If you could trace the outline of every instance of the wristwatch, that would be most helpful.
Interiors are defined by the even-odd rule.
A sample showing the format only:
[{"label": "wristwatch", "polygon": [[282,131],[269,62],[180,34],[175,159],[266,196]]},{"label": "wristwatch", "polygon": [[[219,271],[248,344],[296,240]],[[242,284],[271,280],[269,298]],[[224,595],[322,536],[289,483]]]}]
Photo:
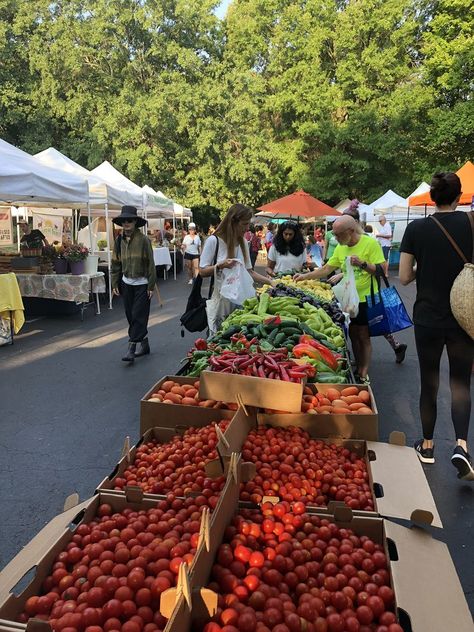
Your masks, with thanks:
[{"label": "wristwatch", "polygon": [[368,265],[368,263],[366,262],[364,262],[360,264],[360,268],[364,270],[367,269]]}]

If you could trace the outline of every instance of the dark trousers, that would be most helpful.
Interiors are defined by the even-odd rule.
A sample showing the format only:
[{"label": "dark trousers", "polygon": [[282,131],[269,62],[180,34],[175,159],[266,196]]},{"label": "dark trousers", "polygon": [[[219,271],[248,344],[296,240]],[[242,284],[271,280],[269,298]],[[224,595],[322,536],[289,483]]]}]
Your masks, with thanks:
[{"label": "dark trousers", "polygon": [[133,286],[122,282],[122,293],[126,315],[129,325],[128,333],[130,342],[141,342],[147,335],[147,330],[150,308],[150,300],[148,297],[148,288],[147,284]]},{"label": "dark trousers", "polygon": [[471,408],[470,385],[471,373],[474,356],[474,341],[460,328],[432,328],[419,325],[415,325],[415,337],[420,369],[421,390],[420,395],[420,413],[424,438],[431,440],[433,436],[437,413],[437,395],[439,384],[439,374],[441,355],[446,345],[449,363],[449,379],[451,394],[451,412],[456,438],[466,440],[468,432]]},{"label": "dark trousers", "polygon": [[258,250],[257,252],[251,251],[250,254],[250,256],[252,268],[253,269],[255,268],[255,264],[258,256]]}]

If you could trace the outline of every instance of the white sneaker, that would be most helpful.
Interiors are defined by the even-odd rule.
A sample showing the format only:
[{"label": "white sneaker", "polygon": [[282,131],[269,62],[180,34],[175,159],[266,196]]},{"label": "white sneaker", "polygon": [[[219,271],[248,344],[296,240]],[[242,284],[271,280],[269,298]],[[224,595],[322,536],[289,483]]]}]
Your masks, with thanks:
[{"label": "white sneaker", "polygon": [[193,283],[193,279],[191,279],[188,281],[188,285],[194,284]]}]

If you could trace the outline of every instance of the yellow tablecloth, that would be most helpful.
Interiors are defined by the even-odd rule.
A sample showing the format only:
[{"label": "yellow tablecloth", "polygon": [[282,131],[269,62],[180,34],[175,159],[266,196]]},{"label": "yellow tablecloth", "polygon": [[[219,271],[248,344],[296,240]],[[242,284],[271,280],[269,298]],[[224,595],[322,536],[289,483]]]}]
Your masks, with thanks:
[{"label": "yellow tablecloth", "polygon": [[14,273],[9,273],[7,274],[0,274],[0,318],[9,320],[10,316],[10,312],[12,312],[14,328],[15,333],[18,333],[25,321],[24,314],[24,308],[18,283]]}]

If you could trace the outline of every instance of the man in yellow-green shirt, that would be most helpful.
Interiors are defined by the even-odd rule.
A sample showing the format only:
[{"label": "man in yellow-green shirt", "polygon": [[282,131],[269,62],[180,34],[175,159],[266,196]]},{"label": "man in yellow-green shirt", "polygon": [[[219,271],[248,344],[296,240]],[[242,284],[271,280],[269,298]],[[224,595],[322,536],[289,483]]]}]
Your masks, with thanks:
[{"label": "man in yellow-green shirt", "polygon": [[368,383],[368,372],[371,354],[371,343],[368,326],[366,296],[370,294],[371,282],[371,277],[376,271],[376,264],[383,264],[385,260],[379,242],[364,234],[360,226],[352,216],[344,215],[335,221],[333,227],[333,233],[339,244],[326,264],[321,268],[309,273],[295,275],[294,279],[298,281],[315,278],[322,278],[327,276],[338,268],[345,272],[346,264],[346,258],[349,257],[354,270],[356,286],[359,298],[359,312],[356,318],[351,319],[349,331],[359,379],[361,383]]}]

